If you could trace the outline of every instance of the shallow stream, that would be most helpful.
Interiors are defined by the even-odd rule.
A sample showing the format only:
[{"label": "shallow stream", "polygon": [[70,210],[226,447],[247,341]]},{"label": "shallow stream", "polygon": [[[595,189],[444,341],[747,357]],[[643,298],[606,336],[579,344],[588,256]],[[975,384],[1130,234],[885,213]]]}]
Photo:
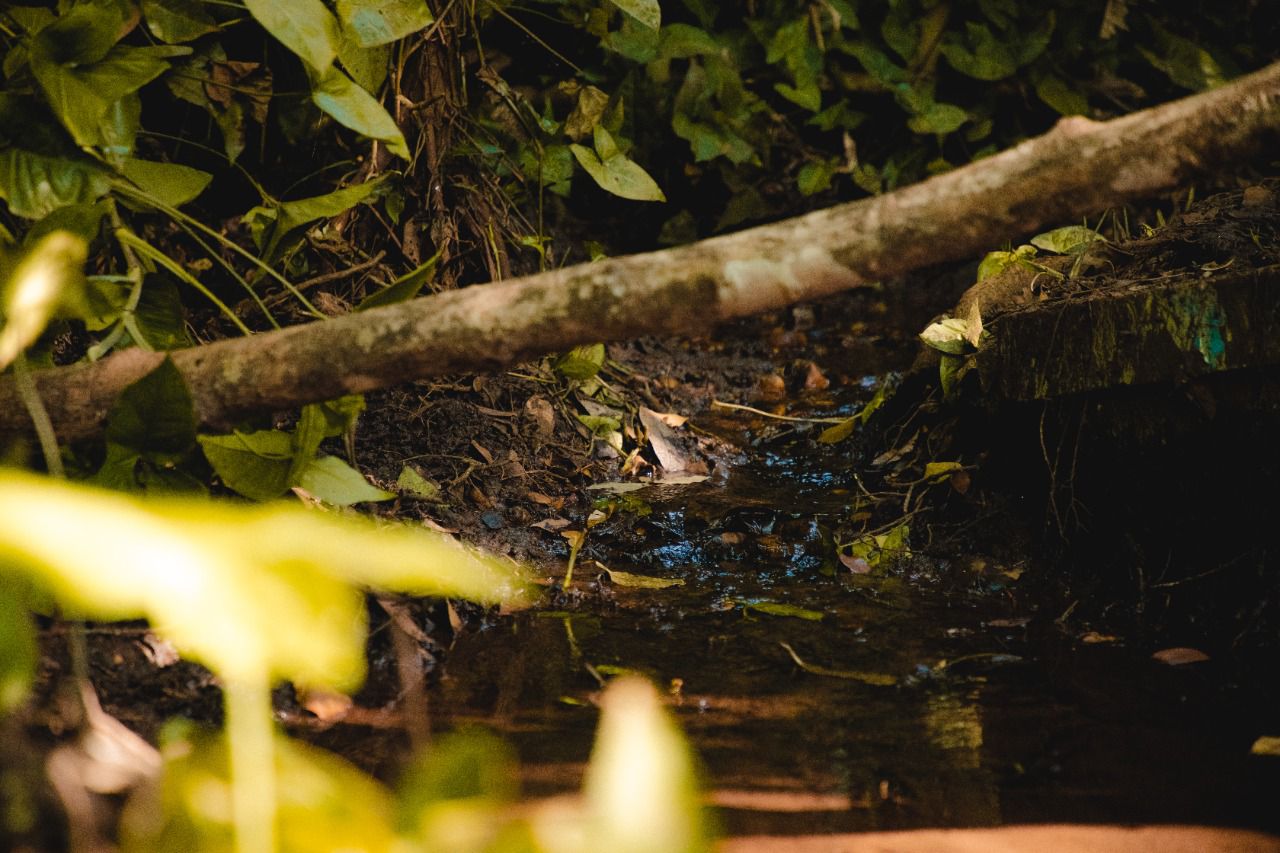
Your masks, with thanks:
[{"label": "shallow stream", "polygon": [[[451,650],[430,702],[442,725],[478,722],[502,732],[518,747],[529,795],[577,787],[598,716],[591,700],[602,679],[621,670],[641,670],[670,691],[673,709],[704,763],[708,786],[730,833],[789,833],[1061,821],[1206,823],[1280,830],[1280,762],[1248,754],[1257,735],[1278,733],[1271,685],[1241,685],[1229,659],[1172,667],[1150,657],[1160,647],[1134,634],[1091,632],[1064,613],[1043,611],[1026,580],[1037,568],[1030,557],[991,566],[989,558],[913,556],[859,576],[832,562],[829,534],[848,514],[857,483],[843,452],[815,448],[800,429],[767,437],[741,432],[741,458],[705,482],[628,492],[609,521],[591,530],[578,561],[574,586],[582,591],[548,607],[499,619],[484,630],[463,635]],[[684,581],[663,590],[612,585],[596,561],[619,571]]]}]

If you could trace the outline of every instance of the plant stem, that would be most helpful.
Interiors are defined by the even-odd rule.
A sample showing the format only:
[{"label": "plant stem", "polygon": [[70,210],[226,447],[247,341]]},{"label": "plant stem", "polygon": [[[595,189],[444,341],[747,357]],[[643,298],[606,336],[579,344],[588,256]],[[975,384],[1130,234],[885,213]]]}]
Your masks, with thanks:
[{"label": "plant stem", "polygon": [[274,741],[270,712],[271,704],[270,692],[265,675],[257,678],[228,679],[224,686],[225,724],[230,753],[230,774],[232,793],[234,848],[238,853],[275,853],[276,791]]}]

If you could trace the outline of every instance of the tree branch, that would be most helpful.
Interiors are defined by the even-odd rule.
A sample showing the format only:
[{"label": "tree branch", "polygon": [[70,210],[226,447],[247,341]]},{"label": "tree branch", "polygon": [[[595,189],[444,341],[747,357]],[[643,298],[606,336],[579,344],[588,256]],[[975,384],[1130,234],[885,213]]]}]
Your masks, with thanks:
[{"label": "tree branch", "polygon": [[[701,332],[722,321],[821,297],[935,263],[973,257],[1002,242],[1136,198],[1170,190],[1219,165],[1241,159],[1280,129],[1280,62],[1218,89],[1100,124],[1077,116],[1060,121],[1050,132],[996,155],[893,193],[673,249],[623,257],[420,298],[409,303],[171,353],[192,391],[201,425],[223,429],[248,413],[278,410],[448,372],[495,370],[528,358],[588,342],[624,339],[650,333],[681,334]],[[99,362],[41,371],[32,375],[62,441],[97,434],[119,392],[155,367],[165,354],[126,350]],[[0,378],[0,433],[31,429],[11,376]]]}]

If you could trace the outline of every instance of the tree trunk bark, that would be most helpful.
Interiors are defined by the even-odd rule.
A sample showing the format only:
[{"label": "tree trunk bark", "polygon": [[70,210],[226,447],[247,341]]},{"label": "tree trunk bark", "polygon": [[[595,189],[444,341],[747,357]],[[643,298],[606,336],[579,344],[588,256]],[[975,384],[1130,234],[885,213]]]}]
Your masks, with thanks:
[{"label": "tree trunk bark", "polygon": [[[170,353],[192,391],[200,424],[223,429],[249,413],[278,410],[447,372],[491,370],[582,343],[632,338],[644,334],[690,334],[704,331],[723,321],[825,296],[936,263],[971,258],[1006,241],[1091,214],[1132,198],[1149,197],[1250,153],[1280,129],[1280,66],[1279,62],[1218,89],[1103,123],[1077,117],[1061,120],[1050,132],[989,158],[889,194],[669,250],[622,257],[424,297],[405,304]],[[40,371],[33,376],[62,442],[100,433],[117,394],[158,365],[166,354],[127,350],[98,362]],[[0,433],[31,430],[10,375],[0,379]]]}]

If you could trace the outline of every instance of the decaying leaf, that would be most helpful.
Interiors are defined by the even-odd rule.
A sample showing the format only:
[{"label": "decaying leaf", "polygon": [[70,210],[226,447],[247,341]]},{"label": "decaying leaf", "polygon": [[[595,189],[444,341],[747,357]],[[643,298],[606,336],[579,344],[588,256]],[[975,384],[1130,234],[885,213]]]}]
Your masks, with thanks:
[{"label": "decaying leaf", "polygon": [[1174,647],[1161,650],[1152,655],[1153,659],[1171,666],[1176,666],[1209,661],[1210,657],[1200,650],[1187,647]]},{"label": "decaying leaf", "polygon": [[820,621],[825,618],[825,613],[804,608],[797,605],[768,601],[743,601],[744,612],[756,612],[774,616],[798,618],[808,621]]},{"label": "decaying leaf", "polygon": [[611,582],[622,587],[650,589],[662,589],[686,584],[683,579],[675,578],[662,578],[635,574],[614,570],[596,560],[598,567],[608,574]]},{"label": "decaying leaf", "polygon": [[862,671],[844,670],[830,668],[804,661],[789,644],[783,642],[778,644],[787,652],[798,667],[807,672],[817,675],[857,681],[874,686],[893,686],[897,684],[897,679],[889,674]]}]

